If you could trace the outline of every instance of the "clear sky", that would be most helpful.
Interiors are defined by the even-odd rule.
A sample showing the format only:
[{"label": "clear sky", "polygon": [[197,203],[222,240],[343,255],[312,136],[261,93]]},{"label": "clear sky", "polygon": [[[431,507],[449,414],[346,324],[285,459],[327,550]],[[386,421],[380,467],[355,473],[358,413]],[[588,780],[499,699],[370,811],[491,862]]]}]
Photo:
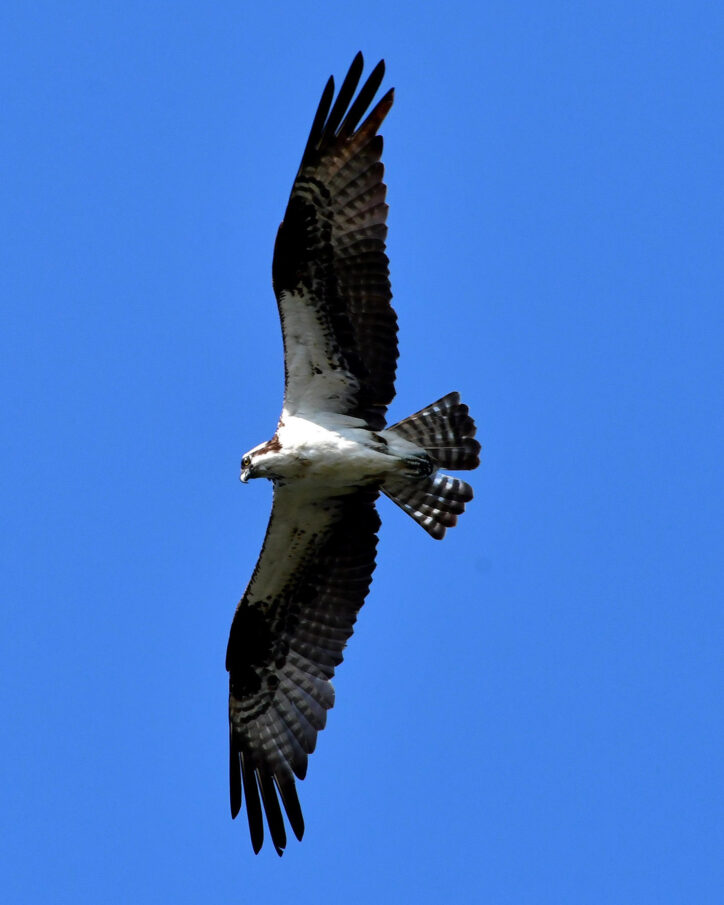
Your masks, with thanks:
[{"label": "clear sky", "polygon": [[[2,559],[0,834],[2,900],[13,903],[320,903],[718,903],[724,901],[722,743],[722,317],[724,13],[717,2],[367,3],[4,3],[0,12],[0,300]],[[401,344],[395,420],[456,388],[477,420],[483,453],[472,504],[456,529],[438,544],[386,500],[374,584],[336,680],[337,701],[299,791],[308,830],[279,860],[269,845],[255,858],[244,818],[231,823],[228,803],[225,647],[232,613],[256,562],[272,498],[268,483],[238,484],[240,455],[272,434],[282,400],[282,346],[270,279],[273,240],[325,79],[342,76],[359,48],[370,66],[384,56],[397,101],[384,127],[392,280]]]}]

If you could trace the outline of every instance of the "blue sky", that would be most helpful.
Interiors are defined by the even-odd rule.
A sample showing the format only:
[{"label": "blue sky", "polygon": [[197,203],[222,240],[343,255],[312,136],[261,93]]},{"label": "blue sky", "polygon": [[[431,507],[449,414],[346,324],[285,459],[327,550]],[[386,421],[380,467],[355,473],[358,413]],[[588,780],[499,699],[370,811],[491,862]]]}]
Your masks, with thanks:
[{"label": "blue sky", "polygon": [[[698,2],[427,4],[369,2],[352,4],[4,3],[0,18],[2,104],[0,207],[3,571],[0,828],[5,902],[341,902],[719,903],[723,894],[721,462],[723,15],[718,4]],[[325,79],[343,74],[358,48],[370,64],[384,56],[397,100],[384,128],[393,292],[402,332],[396,419],[457,388],[478,422],[483,455],[472,506],[443,543],[436,543],[385,500],[376,578],[336,681],[337,701],[299,791],[308,830],[279,860],[268,846],[255,858],[244,821],[228,814],[225,645],[232,613],[255,564],[271,502],[267,483],[238,484],[238,459],[274,431],[282,393],[281,341],[270,281],[272,242]]]}]

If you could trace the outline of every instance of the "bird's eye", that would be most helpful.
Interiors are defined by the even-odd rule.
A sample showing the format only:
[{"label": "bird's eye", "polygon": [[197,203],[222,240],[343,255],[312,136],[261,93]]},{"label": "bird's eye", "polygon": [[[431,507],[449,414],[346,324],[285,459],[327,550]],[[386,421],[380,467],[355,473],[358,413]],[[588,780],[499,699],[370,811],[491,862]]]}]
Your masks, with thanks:
[{"label": "bird's eye", "polygon": [[248,468],[251,462],[250,456],[249,455],[245,455],[242,459],[241,464],[242,468]]}]

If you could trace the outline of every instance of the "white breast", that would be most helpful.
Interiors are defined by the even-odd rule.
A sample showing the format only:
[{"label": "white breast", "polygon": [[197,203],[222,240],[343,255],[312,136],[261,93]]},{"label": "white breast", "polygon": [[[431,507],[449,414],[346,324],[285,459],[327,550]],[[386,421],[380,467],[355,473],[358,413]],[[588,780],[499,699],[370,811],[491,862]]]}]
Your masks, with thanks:
[{"label": "white breast", "polygon": [[318,478],[323,481],[347,485],[361,483],[370,478],[383,477],[394,467],[394,461],[375,440],[370,431],[353,425],[360,424],[356,420],[332,415],[325,416],[329,424],[321,423],[285,413],[277,433],[281,446],[275,465],[276,472],[288,478]]}]

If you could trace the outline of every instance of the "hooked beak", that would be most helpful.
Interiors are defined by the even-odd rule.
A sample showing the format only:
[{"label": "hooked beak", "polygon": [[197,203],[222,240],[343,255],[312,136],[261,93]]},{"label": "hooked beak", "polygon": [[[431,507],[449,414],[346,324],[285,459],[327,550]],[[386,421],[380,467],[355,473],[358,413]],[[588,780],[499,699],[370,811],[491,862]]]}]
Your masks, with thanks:
[{"label": "hooked beak", "polygon": [[240,477],[240,481],[245,484],[254,477],[253,466],[254,464],[250,463],[245,466],[241,467]]}]

